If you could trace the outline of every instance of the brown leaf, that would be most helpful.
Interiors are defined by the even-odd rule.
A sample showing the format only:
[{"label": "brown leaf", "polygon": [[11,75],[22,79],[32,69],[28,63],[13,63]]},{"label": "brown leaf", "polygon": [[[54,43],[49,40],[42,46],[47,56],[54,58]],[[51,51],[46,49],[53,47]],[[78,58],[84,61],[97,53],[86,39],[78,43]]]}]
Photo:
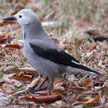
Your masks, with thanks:
[{"label": "brown leaf", "polygon": [[5,48],[1,46],[0,45],[0,49],[3,49],[6,53],[10,53],[11,54],[12,53],[11,50]]},{"label": "brown leaf", "polygon": [[19,68],[19,70],[24,72],[27,73],[36,73],[38,71],[36,69],[32,68],[24,67],[26,68]]},{"label": "brown leaf", "polygon": [[94,30],[89,30],[85,32],[87,33],[87,34],[95,36],[100,36],[100,32],[99,34],[98,31]]},{"label": "brown leaf", "polygon": [[8,24],[18,24],[16,23],[18,22],[14,21],[5,20],[3,23],[7,25]]},{"label": "brown leaf", "polygon": [[85,91],[80,94],[87,95],[96,95],[97,93],[97,92],[90,90],[86,91]]},{"label": "brown leaf", "polygon": [[1,40],[0,38],[0,43],[2,44],[6,43],[7,39],[6,38],[2,38]]},{"label": "brown leaf", "polygon": [[84,99],[83,101],[87,100],[85,99],[89,99],[91,98],[88,96],[91,95],[96,95],[98,94],[94,91],[90,91],[92,90],[88,91],[84,91],[79,94],[78,95],[76,98],[77,101],[80,100],[82,101],[82,98],[83,97],[86,95],[88,97],[89,97],[89,98],[88,98],[84,97],[86,98],[83,98]]},{"label": "brown leaf", "polygon": [[80,40],[76,40],[75,42],[75,46],[78,47],[81,45],[82,41]]},{"label": "brown leaf", "polygon": [[0,44],[6,44],[8,41],[8,43],[12,41],[15,37],[11,37],[10,35],[6,36],[8,32],[4,34],[3,35],[0,39]]},{"label": "brown leaf", "polygon": [[40,76],[39,76],[33,80],[27,87],[26,90],[28,90],[34,87],[35,85],[35,87],[39,84],[41,80]]},{"label": "brown leaf", "polygon": [[37,97],[31,96],[33,97],[26,96],[22,97],[21,100],[32,101],[36,103],[48,103],[46,104],[52,103],[61,99],[62,98],[58,95],[51,95],[47,96],[43,96]]},{"label": "brown leaf", "polygon": [[93,22],[91,19],[87,18],[82,18],[84,19],[80,19],[77,23],[78,26],[81,27],[85,27],[92,26]]},{"label": "brown leaf", "polygon": [[5,56],[1,56],[0,54],[0,59],[5,59]]},{"label": "brown leaf", "polygon": [[94,107],[95,106],[100,105],[100,99],[99,95],[96,95],[95,98],[91,99],[86,102],[83,103],[84,106]]},{"label": "brown leaf", "polygon": [[87,79],[84,84],[84,87],[91,87],[92,86],[92,82],[91,79]]},{"label": "brown leaf", "polygon": [[79,92],[86,90],[86,88],[84,87],[70,87],[69,90],[70,92],[74,90],[77,91],[81,91]]},{"label": "brown leaf", "polygon": [[2,34],[1,38],[3,38],[7,36],[9,32],[4,32],[6,33]]},{"label": "brown leaf", "polygon": [[67,94],[66,90],[56,89],[54,90],[53,90],[52,94],[56,94],[65,95]]},{"label": "brown leaf", "polygon": [[19,71],[18,67],[14,66],[9,66],[5,68],[1,71],[5,72],[14,71]]},{"label": "brown leaf", "polygon": [[34,12],[38,12],[39,10],[40,9],[36,7],[34,8],[33,9]]},{"label": "brown leaf", "polygon": [[14,86],[7,83],[3,83],[5,84],[2,84],[2,89],[5,93],[10,94],[16,93],[15,92],[15,87]]},{"label": "brown leaf", "polygon": [[0,26],[3,26],[4,25],[4,21],[2,20],[0,20]]},{"label": "brown leaf", "polygon": [[92,98],[88,97],[84,97],[86,98],[83,98],[83,102],[86,102],[90,100]]},{"label": "brown leaf", "polygon": [[5,48],[16,49],[20,49],[22,47],[20,45],[16,44],[12,44],[10,45],[6,45]]},{"label": "brown leaf", "polygon": [[19,105],[20,104],[20,100],[18,99],[16,99],[15,102],[16,105]]},{"label": "brown leaf", "polygon": [[4,63],[0,62],[0,66],[4,66]]},{"label": "brown leaf", "polygon": [[14,79],[17,80],[23,81],[25,83],[30,83],[32,80],[33,79],[31,75],[18,75],[20,76],[15,76]]},{"label": "brown leaf", "polygon": [[11,78],[16,74],[11,74],[7,75],[9,74],[5,75],[7,74],[3,75],[2,80],[2,81],[13,85],[17,87],[19,87],[23,84],[21,82]]},{"label": "brown leaf", "polygon": [[39,76],[33,80],[26,88],[27,89],[22,90],[17,92],[12,95],[13,97],[17,97],[21,94],[24,94],[28,92],[35,86],[35,87],[39,84],[40,80],[40,76]]},{"label": "brown leaf", "polygon": [[96,45],[92,45],[94,46],[91,46],[88,48],[85,49],[91,51],[95,49],[96,49]]},{"label": "brown leaf", "polygon": [[41,22],[45,21],[44,17],[39,17]]}]

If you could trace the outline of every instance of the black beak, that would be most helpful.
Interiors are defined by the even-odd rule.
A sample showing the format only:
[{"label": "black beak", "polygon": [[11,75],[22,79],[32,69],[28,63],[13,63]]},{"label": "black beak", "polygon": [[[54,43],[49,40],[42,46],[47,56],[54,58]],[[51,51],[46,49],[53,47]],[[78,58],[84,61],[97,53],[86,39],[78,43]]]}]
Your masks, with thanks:
[{"label": "black beak", "polygon": [[17,20],[16,17],[12,16],[2,19],[5,21],[10,20]]}]

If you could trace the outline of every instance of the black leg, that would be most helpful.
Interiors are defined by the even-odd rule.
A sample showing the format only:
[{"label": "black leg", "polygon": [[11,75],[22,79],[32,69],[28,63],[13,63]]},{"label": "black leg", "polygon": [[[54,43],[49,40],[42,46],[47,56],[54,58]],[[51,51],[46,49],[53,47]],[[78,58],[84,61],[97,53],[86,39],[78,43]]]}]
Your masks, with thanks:
[{"label": "black leg", "polygon": [[50,86],[48,92],[49,96],[51,93],[51,92],[54,80],[50,80]]},{"label": "black leg", "polygon": [[39,87],[35,89],[35,88],[36,87],[32,88],[31,92],[34,93],[34,92],[46,89],[47,88],[41,88],[48,79],[49,78],[45,78],[45,80],[41,83]]},{"label": "black leg", "polygon": [[45,79],[40,85],[38,88],[41,88],[48,79],[49,78],[45,78]]}]

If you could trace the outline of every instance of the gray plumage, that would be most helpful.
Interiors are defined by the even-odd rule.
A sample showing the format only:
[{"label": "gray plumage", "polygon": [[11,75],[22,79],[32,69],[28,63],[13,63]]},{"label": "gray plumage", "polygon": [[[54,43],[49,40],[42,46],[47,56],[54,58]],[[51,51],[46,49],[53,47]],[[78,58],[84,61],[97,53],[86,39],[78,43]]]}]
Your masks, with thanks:
[{"label": "gray plumage", "polygon": [[[88,68],[82,65],[81,63],[71,56],[58,48],[54,42],[50,39],[43,29],[40,21],[37,15],[30,9],[24,9],[20,11],[15,15],[4,19],[5,20],[17,20],[19,24],[20,24],[23,29],[24,39],[24,50],[28,61],[32,66],[38,70],[39,74],[43,75],[44,76],[48,79],[49,79],[51,83],[50,85],[49,94],[51,91],[52,85],[55,77],[56,77],[60,75],[65,72],[79,73],[92,74],[96,75],[100,77],[103,77],[99,73]],[[40,87],[44,84],[44,81]]]}]

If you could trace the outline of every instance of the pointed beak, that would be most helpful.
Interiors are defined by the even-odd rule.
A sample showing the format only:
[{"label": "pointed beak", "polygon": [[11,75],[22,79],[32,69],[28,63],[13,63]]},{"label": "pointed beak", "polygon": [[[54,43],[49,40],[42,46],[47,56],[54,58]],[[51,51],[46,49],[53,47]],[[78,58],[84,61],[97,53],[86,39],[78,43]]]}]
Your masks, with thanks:
[{"label": "pointed beak", "polygon": [[17,20],[15,16],[11,16],[3,19],[5,21],[12,20],[10,21]]}]

